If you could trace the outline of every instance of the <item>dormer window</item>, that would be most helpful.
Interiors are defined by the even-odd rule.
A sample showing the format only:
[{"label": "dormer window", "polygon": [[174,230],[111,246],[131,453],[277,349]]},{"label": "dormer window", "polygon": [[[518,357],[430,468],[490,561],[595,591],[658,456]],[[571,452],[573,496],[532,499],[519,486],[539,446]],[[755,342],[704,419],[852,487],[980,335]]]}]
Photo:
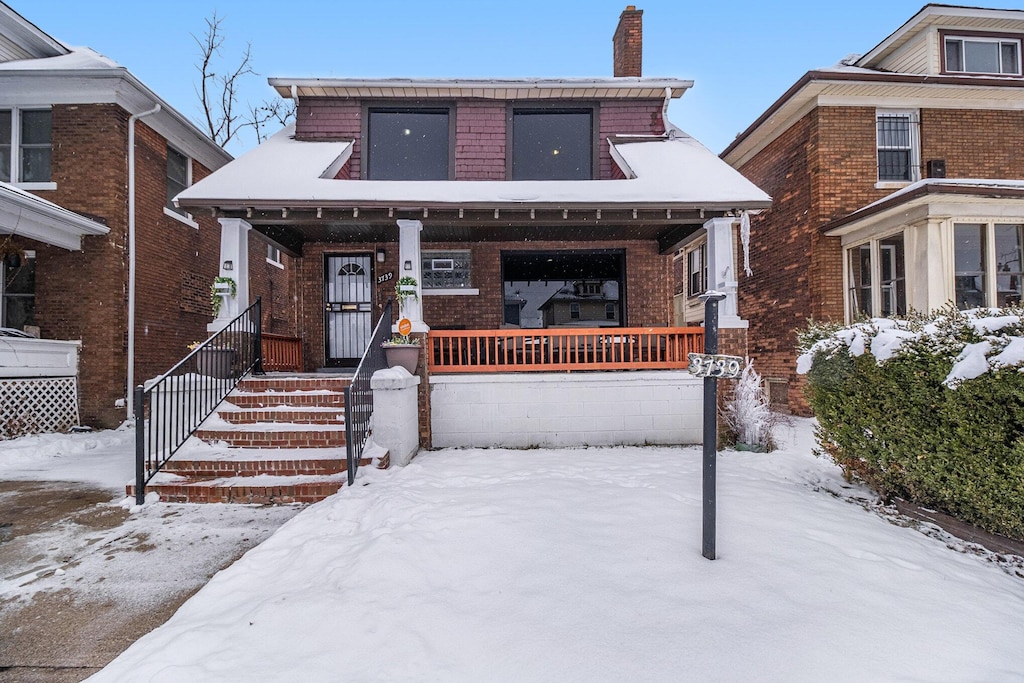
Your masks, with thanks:
[{"label": "dormer window", "polygon": [[440,108],[368,108],[365,144],[367,160],[365,178],[373,180],[449,180],[452,141],[450,133],[450,109]]},{"label": "dormer window", "polygon": [[510,178],[514,180],[586,180],[594,178],[594,149],[595,109],[589,107],[584,109],[540,108],[515,107],[511,110],[509,118]]},{"label": "dormer window", "polygon": [[944,37],[945,72],[953,73],[1007,75],[1021,75],[1021,41],[1017,39],[979,36],[949,36]]}]

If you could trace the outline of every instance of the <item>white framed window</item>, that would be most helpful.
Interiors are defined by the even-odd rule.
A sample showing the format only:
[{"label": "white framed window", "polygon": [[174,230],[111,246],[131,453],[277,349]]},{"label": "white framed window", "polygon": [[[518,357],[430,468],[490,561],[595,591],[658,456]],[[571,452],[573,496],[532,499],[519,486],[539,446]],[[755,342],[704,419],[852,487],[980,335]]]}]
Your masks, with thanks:
[{"label": "white framed window", "polygon": [[198,223],[194,221],[192,215],[183,209],[176,207],[173,202],[174,197],[192,184],[192,168],[191,159],[186,155],[176,150],[168,144],[166,148],[167,155],[166,170],[166,202],[163,210],[165,214],[195,229],[199,229]]},{"label": "white framed window", "polygon": [[876,115],[876,135],[878,179],[880,183],[896,182],[901,183],[909,183],[920,179],[919,115],[917,111],[877,110]]},{"label": "white framed window", "polygon": [[451,251],[421,251],[421,272],[423,289],[466,289],[471,287],[471,252],[467,250]]},{"label": "white framed window", "polygon": [[273,245],[268,243],[267,246],[266,261],[272,265],[283,268],[283,262],[280,249]]},{"label": "white framed window", "polygon": [[857,318],[903,316],[907,314],[907,289],[906,262],[903,233],[900,232],[846,248],[847,284],[847,319],[851,322]]},{"label": "white framed window", "polygon": [[9,254],[0,261],[0,326],[22,330],[27,326],[35,325],[35,251],[26,250],[21,252]]},{"label": "white framed window", "polygon": [[982,36],[945,36],[943,43],[946,73],[959,73],[1003,75],[1021,75],[1021,40],[1014,38],[988,37]]},{"label": "white framed window", "polygon": [[51,181],[52,143],[52,111],[48,108],[10,108],[0,110],[0,181],[29,186],[29,189],[55,189]]},{"label": "white framed window", "polygon": [[960,310],[981,307],[1020,305],[1024,291],[1024,223],[980,222],[958,222],[953,224],[955,285],[955,301]]},{"label": "white framed window", "polygon": [[695,297],[705,293],[707,289],[708,276],[707,251],[707,244],[705,242],[687,252],[687,266],[688,286],[687,293],[689,297]]}]

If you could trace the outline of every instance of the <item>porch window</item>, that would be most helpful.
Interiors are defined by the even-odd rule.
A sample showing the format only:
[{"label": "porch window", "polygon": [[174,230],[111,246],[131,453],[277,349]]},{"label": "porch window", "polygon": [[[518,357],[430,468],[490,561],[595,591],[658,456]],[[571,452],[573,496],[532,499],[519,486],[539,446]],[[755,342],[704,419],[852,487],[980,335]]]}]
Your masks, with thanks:
[{"label": "porch window", "polygon": [[48,109],[21,110],[20,109],[0,110],[0,181],[22,183],[51,182],[52,135],[52,112]]},{"label": "porch window", "polygon": [[626,325],[625,286],[625,253],[621,250],[503,251],[501,258],[505,324],[528,328],[576,327],[605,327]]},{"label": "porch window", "polygon": [[907,313],[907,302],[904,238],[902,232],[847,249],[848,317],[852,320],[877,316],[882,317],[901,316]]},{"label": "porch window", "polygon": [[170,211],[183,216],[189,216],[186,211],[175,206],[172,199],[190,186],[190,169],[189,158],[168,145],[166,151],[167,155],[166,168],[166,202],[165,207]]},{"label": "porch window", "polygon": [[704,293],[707,289],[707,244],[704,243],[688,252],[687,257],[688,281],[688,296],[695,297]]},{"label": "porch window", "polygon": [[1021,75],[1020,48],[1020,40],[995,37],[969,37],[949,36],[944,39],[945,71],[954,73]]},{"label": "porch window", "polygon": [[449,108],[421,109],[375,108],[368,111],[367,117],[366,156],[366,178],[374,180],[448,180],[450,168],[450,143]]},{"label": "porch window", "polygon": [[594,164],[594,111],[590,109],[536,109],[514,108],[511,115],[511,171],[510,176],[512,180],[581,180],[593,178]]},{"label": "porch window", "polygon": [[455,251],[421,251],[421,265],[422,287],[426,289],[462,289],[471,287],[471,252],[467,250]]},{"label": "porch window", "polygon": [[967,309],[979,307],[1019,305],[1024,297],[1024,224],[1012,223],[980,222],[976,223],[956,223],[954,227],[955,295],[957,308]]},{"label": "porch window", "polygon": [[919,150],[917,124],[918,118],[916,112],[877,111],[876,118],[878,181],[882,182],[911,182],[919,179]]},{"label": "porch window", "polygon": [[266,261],[271,264],[277,266],[283,266],[283,263],[280,248],[268,243],[267,248]]},{"label": "porch window", "polygon": [[983,224],[963,224],[954,225],[955,294],[957,307],[962,310],[985,306],[987,301],[986,292],[986,248],[987,226]]},{"label": "porch window", "polygon": [[4,258],[0,264],[1,287],[0,296],[0,326],[24,330],[26,325],[35,325],[34,311],[35,297],[35,252],[27,251],[22,254],[11,254]]}]

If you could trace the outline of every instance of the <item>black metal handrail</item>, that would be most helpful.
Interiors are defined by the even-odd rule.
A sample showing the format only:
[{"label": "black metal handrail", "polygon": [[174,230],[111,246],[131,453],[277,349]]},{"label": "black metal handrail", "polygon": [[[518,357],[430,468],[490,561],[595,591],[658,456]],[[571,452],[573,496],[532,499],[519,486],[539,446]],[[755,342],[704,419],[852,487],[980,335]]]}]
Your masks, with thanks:
[{"label": "black metal handrail", "polygon": [[253,304],[160,377],[136,387],[134,405],[136,437],[136,502],[144,504],[145,487],[162,467],[209,416],[247,373],[263,374],[262,360],[261,300],[258,296]]},{"label": "black metal handrail", "polygon": [[373,394],[370,382],[373,373],[387,366],[382,345],[391,334],[393,300],[389,298],[385,305],[368,345],[353,376],[350,385],[344,389],[345,399],[346,440],[348,484],[352,486],[370,428],[370,420],[373,410]]}]

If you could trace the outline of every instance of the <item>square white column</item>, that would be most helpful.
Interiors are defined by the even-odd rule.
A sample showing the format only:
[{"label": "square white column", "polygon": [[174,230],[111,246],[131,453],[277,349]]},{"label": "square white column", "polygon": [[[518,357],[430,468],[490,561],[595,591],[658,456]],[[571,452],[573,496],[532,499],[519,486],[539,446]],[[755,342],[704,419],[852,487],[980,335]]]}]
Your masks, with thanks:
[{"label": "square white column", "polygon": [[252,227],[246,220],[235,218],[218,218],[221,225],[221,238],[219,262],[219,276],[233,279],[236,286],[236,295],[222,297],[222,303],[217,318],[207,326],[209,332],[216,332],[222,329],[249,305],[248,234]]},{"label": "square white column", "polygon": [[747,328],[749,323],[738,316],[736,260],[735,240],[733,238],[733,226],[737,219],[730,217],[709,219],[704,225],[707,233],[708,253],[708,283],[709,289],[725,293],[726,297],[719,305],[719,328]]},{"label": "square white column", "polygon": [[418,220],[399,219],[397,223],[400,229],[399,242],[399,278],[409,276],[416,280],[416,296],[406,298],[400,309],[399,318],[408,318],[412,324],[412,332],[428,332],[429,328],[422,319],[422,284],[421,261],[421,243],[420,234],[422,230],[422,223]]}]

